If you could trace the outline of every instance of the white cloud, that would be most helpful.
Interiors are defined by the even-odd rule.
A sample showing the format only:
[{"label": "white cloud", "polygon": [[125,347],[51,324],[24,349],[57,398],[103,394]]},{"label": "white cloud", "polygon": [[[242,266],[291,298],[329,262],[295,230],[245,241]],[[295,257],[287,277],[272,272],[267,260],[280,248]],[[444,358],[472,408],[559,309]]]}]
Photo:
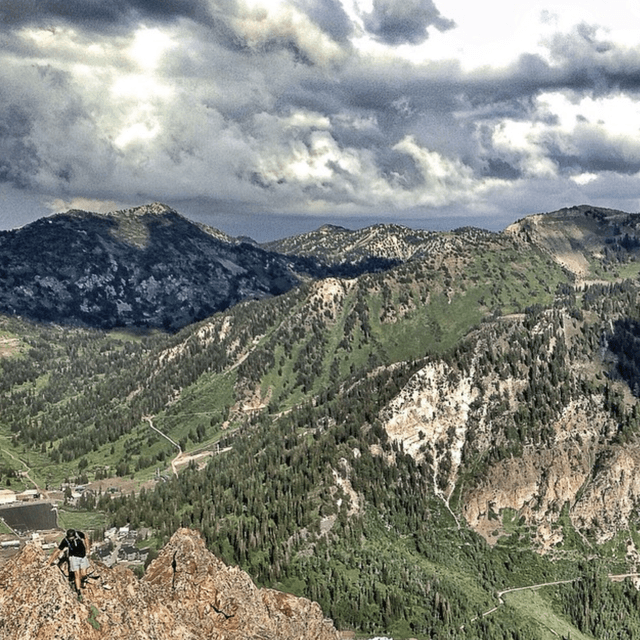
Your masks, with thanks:
[{"label": "white cloud", "polygon": [[547,155],[547,149],[545,144],[549,129],[547,124],[539,122],[524,122],[505,119],[495,126],[492,137],[493,147],[500,156],[519,168],[526,176],[539,178],[543,177],[548,178],[557,176],[557,168],[555,164]]},{"label": "white cloud", "polygon": [[238,7],[236,12],[229,17],[229,22],[235,33],[247,47],[258,52],[273,45],[295,48],[313,64],[327,65],[344,60],[344,52],[341,46],[323,31],[304,13],[291,4],[280,0],[244,0]]},{"label": "white cloud", "polygon": [[571,176],[571,180],[573,180],[577,185],[583,186],[588,184],[598,179],[598,175],[594,173],[586,172],[577,175]]},{"label": "white cloud", "polygon": [[321,129],[326,129],[330,128],[330,120],[328,117],[316,112],[301,110],[300,111],[296,111],[286,118],[284,118],[282,123],[285,128],[293,128],[308,129],[312,128]]},{"label": "white cloud", "polygon": [[134,39],[127,52],[131,59],[143,70],[147,72],[152,72],[157,69],[162,58],[168,51],[178,46],[169,35],[158,28],[149,28],[142,26],[135,34]]},{"label": "white cloud", "polygon": [[[475,177],[473,170],[458,159],[447,158],[436,152],[420,146],[412,136],[407,136],[393,148],[412,157],[420,168],[424,181],[422,186],[403,196],[403,200],[409,200],[412,206],[423,206],[438,207],[460,202],[469,202],[482,193],[500,186],[503,182],[496,179],[479,179]],[[409,201],[404,203],[409,206]]]},{"label": "white cloud", "polygon": [[545,106],[558,120],[558,127],[564,131],[569,133],[575,130],[576,126],[586,123],[604,128],[609,136],[634,136],[640,132],[640,102],[633,96],[615,92],[609,95],[601,96],[576,96],[566,92],[542,93],[538,99],[539,104]]}]

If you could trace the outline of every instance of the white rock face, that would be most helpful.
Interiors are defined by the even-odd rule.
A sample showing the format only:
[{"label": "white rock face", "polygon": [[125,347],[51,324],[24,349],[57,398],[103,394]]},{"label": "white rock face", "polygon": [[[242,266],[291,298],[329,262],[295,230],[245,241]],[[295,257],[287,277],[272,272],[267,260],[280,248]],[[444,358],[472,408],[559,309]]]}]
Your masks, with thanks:
[{"label": "white rock face", "polygon": [[442,462],[446,457],[449,461],[449,472],[445,472],[449,482],[454,482],[461,460],[461,453],[465,440],[471,404],[479,394],[479,390],[474,388],[471,376],[461,377],[444,363],[431,363],[415,374],[409,383],[388,406],[385,415],[384,426],[391,439],[402,444],[403,450],[421,462],[426,457],[433,459],[435,477],[442,472]]}]

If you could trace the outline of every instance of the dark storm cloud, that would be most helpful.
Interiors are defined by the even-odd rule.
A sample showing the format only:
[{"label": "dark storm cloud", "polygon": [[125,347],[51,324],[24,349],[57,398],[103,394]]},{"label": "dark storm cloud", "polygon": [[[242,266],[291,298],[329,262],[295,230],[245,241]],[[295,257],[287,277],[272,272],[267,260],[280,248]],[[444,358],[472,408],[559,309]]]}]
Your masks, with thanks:
[{"label": "dark storm cloud", "polygon": [[364,15],[364,23],[367,30],[386,44],[397,45],[406,43],[415,44],[421,43],[428,38],[428,27],[434,27],[440,31],[445,31],[454,27],[456,23],[443,17],[435,5],[431,0],[404,0],[399,2],[395,0],[373,0],[373,12]]},{"label": "dark storm cloud", "polygon": [[420,69],[408,65],[396,64],[390,67],[369,65],[365,60],[343,66],[330,76],[315,74],[308,74],[298,78],[299,81],[286,87],[278,101],[280,108],[288,106],[310,109],[331,115],[344,114],[375,117],[383,129],[403,129],[423,117],[427,112],[449,116],[453,111],[462,107],[462,97],[469,91],[473,93],[484,89],[474,81],[470,85],[456,65],[436,65]]},{"label": "dark storm cloud", "polygon": [[413,190],[423,185],[425,181],[424,176],[417,165],[414,159],[405,154],[393,150],[386,147],[378,147],[376,162],[382,174],[388,182],[401,189],[406,190]]},{"label": "dark storm cloud", "polygon": [[[640,152],[634,141],[614,136],[584,118],[569,126],[543,101],[545,93],[559,93],[577,102],[583,98],[635,92],[640,86],[640,52],[599,40],[595,31],[583,25],[548,43],[549,55],[525,53],[507,66],[465,71],[456,61],[423,63],[405,62],[380,42],[394,45],[422,42],[432,28],[446,30],[453,26],[430,0],[375,1],[363,24],[376,36],[375,55],[368,56],[357,49],[358,28],[337,0],[296,0],[266,8],[233,0],[214,3],[192,0],[153,2],[148,0],[0,2],[0,17],[16,26],[31,27],[6,36],[0,58],[0,181],[24,189],[29,187],[64,198],[73,196],[123,200],[208,198],[232,208],[235,202],[249,209],[309,210],[329,204],[360,211],[378,207],[413,209],[473,200],[476,190],[519,188],[528,180],[544,185],[585,172],[631,175],[640,169]],[[70,24],[74,29],[40,30],[53,22]],[[145,59],[157,42],[158,56]]]},{"label": "dark storm cloud", "polygon": [[640,141],[636,140],[635,136],[613,135],[609,133],[600,126],[591,124],[580,119],[570,136],[560,134],[549,137],[547,148],[549,156],[557,163],[561,170],[577,170],[597,174],[603,172],[609,172],[624,175],[633,175],[640,171]]},{"label": "dark storm cloud", "polygon": [[76,91],[68,74],[49,66],[33,65],[18,70],[10,64],[3,69],[0,96],[0,179],[18,188],[43,188],[63,189],[71,183],[101,180],[105,182],[109,180],[114,157],[110,144],[100,136],[90,111]]},{"label": "dark storm cloud", "polygon": [[556,89],[574,90],[580,92],[588,92],[594,95],[604,95],[613,90],[636,91],[640,90],[640,49],[618,46],[611,42],[597,38],[597,28],[586,24],[579,24],[569,34],[558,34],[551,39],[548,45],[551,62],[544,61],[538,56],[525,55],[521,56],[514,71],[524,84],[528,76],[532,88],[537,87],[541,90]]},{"label": "dark storm cloud", "polygon": [[115,25],[128,21],[133,18],[146,16],[160,20],[172,19],[178,17],[187,17],[196,20],[206,20],[208,14],[202,0],[171,0],[165,1],[143,0],[0,0],[0,21],[6,25],[36,24],[41,26],[51,21],[73,23],[89,28],[96,28],[106,25]]},{"label": "dark storm cloud", "polygon": [[232,51],[239,53],[267,55],[274,51],[283,50],[289,52],[295,61],[310,65],[318,63],[320,58],[313,49],[318,39],[309,33],[310,28],[322,31],[331,39],[345,44],[353,26],[337,0],[298,0],[294,5],[309,18],[308,24],[297,24],[288,16],[269,17],[259,10],[250,9],[237,0],[216,0],[215,4],[202,0],[45,0],[0,0],[0,21],[9,27],[34,26],[41,28],[53,28],[59,25],[69,25],[90,31],[94,35],[101,32],[122,33],[134,29],[141,23],[161,25],[186,19],[207,29],[203,36]]},{"label": "dark storm cloud", "polygon": [[20,188],[25,188],[30,185],[31,179],[38,169],[39,163],[35,146],[28,138],[32,128],[32,118],[26,110],[14,104],[4,104],[0,107],[0,181],[8,182]]},{"label": "dark storm cloud", "polygon": [[509,181],[520,179],[522,176],[522,171],[517,167],[499,158],[494,157],[490,157],[485,160],[479,173],[484,177],[496,178]]}]

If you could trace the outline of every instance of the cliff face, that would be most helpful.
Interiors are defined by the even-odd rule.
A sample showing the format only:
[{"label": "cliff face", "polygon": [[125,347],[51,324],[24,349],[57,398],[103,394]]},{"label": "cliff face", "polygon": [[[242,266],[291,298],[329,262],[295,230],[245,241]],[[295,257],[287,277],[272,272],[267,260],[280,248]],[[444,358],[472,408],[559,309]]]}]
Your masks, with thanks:
[{"label": "cliff face", "polygon": [[[607,408],[606,393],[585,392],[579,378],[599,366],[598,358],[582,356],[581,328],[573,325],[571,317],[545,315],[527,336],[524,351],[518,344],[518,327],[522,320],[516,317],[478,332],[468,354],[464,368],[435,360],[418,370],[400,392],[379,415],[388,436],[417,461],[426,463],[432,474],[434,493],[449,505],[452,497],[468,525],[491,542],[506,534],[502,518],[513,510],[532,532],[540,550],[550,550],[565,537],[563,523],[569,522],[581,533],[602,544],[632,525],[640,504],[640,446],[619,436],[624,418]],[[535,417],[552,405],[542,419]],[[453,491],[460,488],[459,498]]]},{"label": "cliff face", "polygon": [[118,567],[111,569],[93,560],[92,566],[100,577],[90,581],[80,603],[65,577],[55,566],[46,567],[47,555],[36,544],[29,544],[0,570],[0,637],[4,640],[137,640],[259,640],[337,640],[340,636],[329,620],[325,619],[319,606],[311,601],[268,589],[258,589],[246,573],[237,568],[230,568],[207,551],[201,537],[191,530],[180,529],[139,581],[130,570]]}]

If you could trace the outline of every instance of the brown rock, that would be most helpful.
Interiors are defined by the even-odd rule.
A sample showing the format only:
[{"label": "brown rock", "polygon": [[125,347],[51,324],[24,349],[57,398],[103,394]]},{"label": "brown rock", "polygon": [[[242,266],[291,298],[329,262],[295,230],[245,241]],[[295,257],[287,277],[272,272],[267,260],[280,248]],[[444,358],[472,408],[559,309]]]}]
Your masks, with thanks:
[{"label": "brown rock", "polygon": [[111,568],[92,562],[100,578],[83,591],[83,600],[79,601],[62,572],[54,566],[48,568],[46,555],[37,545],[30,543],[0,570],[0,637],[4,640],[141,640],[336,640],[341,637],[316,603],[271,589],[258,589],[246,573],[235,567],[228,567],[207,550],[201,537],[195,531],[180,529],[149,567],[141,581],[130,571],[121,567]]}]

